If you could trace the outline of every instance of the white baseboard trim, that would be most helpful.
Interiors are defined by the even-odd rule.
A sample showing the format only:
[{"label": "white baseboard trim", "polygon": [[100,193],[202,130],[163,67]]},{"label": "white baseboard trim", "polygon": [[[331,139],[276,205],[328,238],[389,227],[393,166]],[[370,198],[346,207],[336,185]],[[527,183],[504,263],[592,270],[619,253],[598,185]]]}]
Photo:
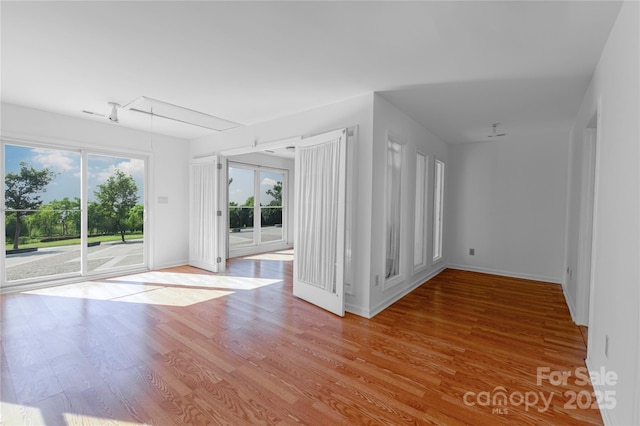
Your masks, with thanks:
[{"label": "white baseboard trim", "polygon": [[153,268],[150,270],[157,270],[182,266],[188,265],[188,259],[184,259],[178,261],[153,265]]},{"label": "white baseboard trim", "polygon": [[578,323],[575,311],[574,303],[569,294],[565,285],[565,283],[562,283],[562,289],[565,302],[568,307],[573,322],[579,325],[584,325]]},{"label": "white baseboard trim", "polygon": [[536,281],[545,282],[556,284],[560,284],[562,283],[560,279],[556,277],[552,277],[529,274],[518,273],[516,272],[499,270],[487,268],[478,267],[466,265],[452,264],[448,264],[447,267],[451,269],[462,270],[466,271],[484,273],[507,277],[518,278]]},{"label": "white baseboard trim", "polygon": [[[618,424],[613,417],[612,411],[602,406],[602,402],[604,402],[604,398],[598,398],[598,402],[599,408],[604,425],[608,426],[610,425],[612,426]],[[594,373],[594,372],[599,374],[599,369],[594,368],[593,363],[588,356],[586,360],[585,358],[585,363],[590,374]],[[599,395],[604,395],[605,387],[600,383],[592,383],[595,392],[601,394]]]},{"label": "white baseboard trim", "polygon": [[409,286],[401,289],[384,300],[379,303],[371,309],[369,318],[373,317],[399,300],[426,282],[427,282],[440,273],[445,269],[446,269],[446,265],[442,265],[428,274],[417,279]]},{"label": "white baseboard trim", "polygon": [[354,314],[368,319],[372,318],[369,311],[362,307],[363,306],[348,304],[349,303],[345,304],[345,311]]}]

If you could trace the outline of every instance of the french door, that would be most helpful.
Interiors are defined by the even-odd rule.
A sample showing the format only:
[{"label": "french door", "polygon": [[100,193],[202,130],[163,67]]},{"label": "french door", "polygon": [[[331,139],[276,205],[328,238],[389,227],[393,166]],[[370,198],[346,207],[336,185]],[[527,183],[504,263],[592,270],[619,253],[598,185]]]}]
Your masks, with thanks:
[{"label": "french door", "polygon": [[293,291],[294,296],[301,298],[340,316],[344,316],[345,309],[344,292],[344,275],[346,167],[346,145],[347,133],[345,129],[301,140],[296,146],[295,205],[294,245],[295,249]]},{"label": "french door", "polygon": [[225,172],[226,159],[219,156],[211,156],[206,158],[194,159],[191,164],[190,187],[190,215],[189,260],[190,265],[214,272],[224,272],[226,268],[226,257],[224,253],[224,240],[223,236],[226,228],[226,210],[221,207],[227,203],[224,196],[227,192],[221,190],[222,182],[226,182],[226,176]]}]

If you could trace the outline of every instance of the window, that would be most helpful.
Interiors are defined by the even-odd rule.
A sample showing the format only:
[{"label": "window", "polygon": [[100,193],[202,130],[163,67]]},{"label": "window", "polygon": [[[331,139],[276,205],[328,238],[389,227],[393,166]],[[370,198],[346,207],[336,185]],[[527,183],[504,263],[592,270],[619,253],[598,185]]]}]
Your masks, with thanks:
[{"label": "window", "polygon": [[254,245],[254,224],[255,192],[254,188],[255,182],[255,170],[251,169],[247,169],[239,166],[229,167],[229,230],[230,234],[229,239],[229,249],[232,250],[243,247]]},{"label": "window", "polygon": [[433,261],[436,262],[442,258],[442,241],[443,233],[444,189],[444,162],[435,159],[434,199],[433,245]]},{"label": "window", "polygon": [[427,187],[427,157],[418,151],[416,159],[416,176],[415,199],[414,226],[414,271],[426,265],[427,229],[426,223],[427,219],[426,214],[426,197],[425,195]]},{"label": "window", "polygon": [[23,280],[37,280],[68,275],[77,275],[81,272],[80,251],[81,217],[80,211],[81,181],[79,176],[81,160],[80,152],[6,144],[4,148],[5,198],[5,236],[6,240],[5,255],[5,278],[7,282]]},{"label": "window", "polygon": [[285,241],[284,203],[283,196],[286,184],[287,170],[270,169],[238,163],[229,163],[229,247],[230,251],[272,243]]},{"label": "window", "polygon": [[89,249],[87,267],[88,272],[102,272],[118,268],[144,264],[144,225],[145,221],[144,190],[145,160],[140,159],[99,155],[87,155],[88,181],[87,216]]},{"label": "window", "polygon": [[145,221],[144,192],[145,160],[139,159],[89,154],[82,150],[3,144],[4,156],[3,168],[5,176],[4,197],[6,209],[4,213],[5,225],[5,238],[4,279],[13,286],[47,279],[80,276],[145,265],[144,246],[144,225]]},{"label": "window", "polygon": [[260,210],[260,243],[274,242],[283,240],[283,215],[282,194],[284,177],[283,173],[268,171],[260,171],[260,202],[259,206]]},{"label": "window", "polygon": [[385,262],[385,279],[388,280],[400,274],[401,230],[401,188],[402,154],[402,145],[389,139],[387,142],[387,160],[385,190],[386,209],[385,228],[386,251]]}]

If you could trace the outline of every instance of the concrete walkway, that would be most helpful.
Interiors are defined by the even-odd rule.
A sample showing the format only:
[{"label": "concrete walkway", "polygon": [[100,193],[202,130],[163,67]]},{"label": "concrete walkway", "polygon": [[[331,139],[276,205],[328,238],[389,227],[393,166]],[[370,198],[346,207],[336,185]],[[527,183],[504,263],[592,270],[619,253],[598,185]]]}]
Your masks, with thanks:
[{"label": "concrete walkway", "polygon": [[[44,277],[76,272],[80,272],[80,245],[64,246],[41,248],[34,252],[7,255],[5,261],[7,281],[29,278]],[[130,240],[125,243],[119,242],[109,242],[88,248],[88,272],[105,270],[125,266],[142,264],[144,260],[143,240]]]}]

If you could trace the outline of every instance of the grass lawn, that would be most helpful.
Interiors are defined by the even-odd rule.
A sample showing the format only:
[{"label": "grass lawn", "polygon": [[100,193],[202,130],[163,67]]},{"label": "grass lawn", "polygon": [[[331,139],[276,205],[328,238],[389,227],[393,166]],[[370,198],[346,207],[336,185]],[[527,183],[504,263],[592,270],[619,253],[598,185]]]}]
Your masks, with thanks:
[{"label": "grass lawn", "polygon": [[[39,248],[75,245],[79,245],[81,241],[77,238],[73,239],[58,241],[54,241],[43,243],[39,242],[33,243],[21,244],[18,248],[31,248],[35,247]],[[88,242],[102,242],[121,241],[121,236],[119,235],[110,235],[91,237],[88,238]],[[125,240],[142,239],[144,234],[140,233],[138,234],[125,234]],[[6,250],[14,249],[12,244],[6,244]]]}]

